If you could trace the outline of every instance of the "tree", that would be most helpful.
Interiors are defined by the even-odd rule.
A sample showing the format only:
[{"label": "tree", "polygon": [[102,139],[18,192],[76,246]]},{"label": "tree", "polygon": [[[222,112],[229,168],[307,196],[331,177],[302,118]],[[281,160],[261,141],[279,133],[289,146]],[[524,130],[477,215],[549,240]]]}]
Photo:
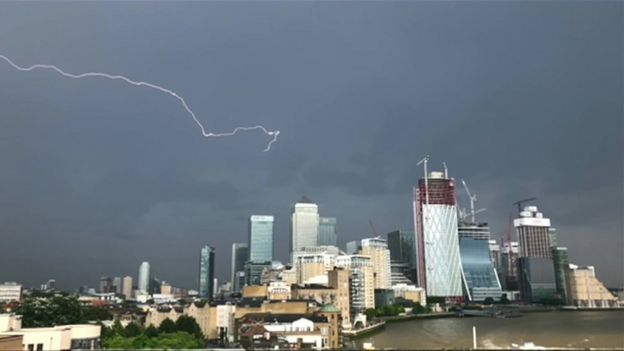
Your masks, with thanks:
[{"label": "tree", "polygon": [[149,338],[153,338],[159,335],[159,332],[157,328],[156,329],[153,325],[149,325],[144,331],[144,334]]},{"label": "tree", "polygon": [[365,311],[365,315],[366,315],[368,320],[370,320],[374,318],[378,315],[377,310],[370,308]]},{"label": "tree", "polygon": [[162,321],[158,329],[160,333],[174,333],[176,330],[176,325],[171,319],[167,318],[166,319]]},{"label": "tree", "polygon": [[133,322],[128,324],[125,328],[122,334],[126,337],[135,337],[141,335],[141,328],[135,323]]},{"label": "tree", "polygon": [[123,336],[124,332],[124,329],[119,319],[116,319],[113,324],[111,328],[112,335]]},{"label": "tree", "polygon": [[70,297],[58,295],[50,298],[28,298],[16,309],[16,313],[22,315],[22,323],[24,327],[50,327],[55,325],[72,324],[82,323],[82,313],[80,305],[78,301],[75,297]]},{"label": "tree", "polygon": [[492,305],[494,303],[494,299],[491,297],[487,297],[486,299],[485,297],[484,304],[487,305]]},{"label": "tree", "polygon": [[198,338],[203,339],[203,334],[200,327],[194,318],[186,315],[182,315],[177,319],[175,323],[176,331],[181,331],[186,332]]}]

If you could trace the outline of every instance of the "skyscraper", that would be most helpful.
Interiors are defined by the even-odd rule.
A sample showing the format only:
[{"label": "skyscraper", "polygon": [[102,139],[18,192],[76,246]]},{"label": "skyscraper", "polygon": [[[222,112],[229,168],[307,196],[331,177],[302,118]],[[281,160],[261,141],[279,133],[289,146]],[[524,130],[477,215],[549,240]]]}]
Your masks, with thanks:
[{"label": "skyscraper", "polygon": [[300,201],[295,204],[291,220],[291,252],[298,251],[305,247],[309,247],[318,246],[319,238],[319,223],[320,219],[318,211],[318,205],[311,202],[305,195]]},{"label": "skyscraper", "polygon": [[470,301],[482,301],[489,297],[495,299],[501,298],[502,292],[502,288],[491,260],[489,252],[489,244],[488,240],[469,238],[460,238],[460,248],[462,267],[462,276],[467,296]]},{"label": "skyscraper", "polygon": [[244,272],[244,267],[245,263],[248,259],[248,244],[244,243],[233,243],[232,248],[231,276],[232,288],[232,292],[239,292],[241,287],[239,277],[239,272]]},{"label": "skyscraper", "polygon": [[517,267],[518,261],[519,247],[518,242],[513,241],[509,243],[504,243],[501,253],[501,259],[500,261],[501,265],[500,280],[503,286],[504,290],[510,291],[514,291],[518,290],[518,282]]},{"label": "skyscraper", "polygon": [[213,296],[214,284],[214,273],[215,251],[213,247],[207,245],[202,248],[200,253],[199,276],[199,297],[211,300]]},{"label": "skyscraper", "polygon": [[138,288],[139,292],[144,293],[149,293],[150,282],[151,280],[151,268],[149,262],[145,261],[143,262],[142,262],[139,268],[138,283]]},{"label": "skyscraper", "polygon": [[554,264],[552,259],[550,219],[543,217],[543,213],[539,212],[536,206],[526,206],[520,213],[518,218],[513,221],[514,226],[516,229],[519,241],[518,278],[521,299],[526,302],[542,302],[542,299],[556,297],[556,284]]},{"label": "skyscraper", "polygon": [[336,225],[337,221],[335,217],[320,217],[319,228],[319,245],[324,246],[336,246],[337,240],[336,229]]},{"label": "skyscraper", "polygon": [[407,285],[407,282],[401,279],[401,275],[410,280],[413,285],[417,282],[417,265],[416,254],[415,235],[413,231],[396,230],[387,234],[387,241],[391,259],[391,273],[394,281],[406,283]]},{"label": "skyscraper", "polygon": [[123,278],[123,288],[122,292],[125,297],[125,299],[129,299],[133,297],[133,279],[131,276],[127,276]]},{"label": "skyscraper", "polygon": [[100,278],[99,287],[99,292],[102,293],[107,293],[114,292],[113,282],[112,278],[108,277],[102,277]]},{"label": "skyscraper", "polygon": [[455,188],[455,182],[442,172],[431,172],[424,179],[420,179],[418,186],[414,193],[414,211],[418,248],[418,278],[420,286],[424,287],[428,296],[453,297],[462,297],[461,272],[461,267],[459,250]]},{"label": "skyscraper", "polygon": [[117,294],[121,294],[122,292],[122,281],[121,277],[114,277],[112,283],[114,291]]},{"label": "skyscraper", "polygon": [[346,254],[350,255],[355,254],[358,252],[360,246],[360,242],[358,241],[350,241],[346,243]]},{"label": "skyscraper", "polygon": [[376,237],[378,238],[373,238],[363,239],[361,242],[362,247],[361,254],[371,257],[371,261],[374,275],[374,289],[390,289],[391,268],[390,252],[387,245],[386,240]]},{"label": "skyscraper", "polygon": [[249,233],[248,237],[249,243],[249,260],[257,262],[272,261],[273,259],[273,230],[274,216],[266,216],[252,215],[249,220]]}]

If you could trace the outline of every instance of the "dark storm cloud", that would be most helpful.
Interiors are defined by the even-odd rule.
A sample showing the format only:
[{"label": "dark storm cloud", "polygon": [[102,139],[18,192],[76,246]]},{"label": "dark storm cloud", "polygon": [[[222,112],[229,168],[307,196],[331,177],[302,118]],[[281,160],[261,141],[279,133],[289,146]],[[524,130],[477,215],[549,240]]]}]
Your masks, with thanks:
[{"label": "dark storm cloud", "polygon": [[[423,172],[415,163],[428,153],[432,156],[430,168],[440,170],[446,161],[452,176],[465,179],[479,198],[478,205],[489,209],[480,219],[491,222],[494,237],[506,233],[513,200],[538,195],[538,205],[558,229],[561,244],[569,247],[572,262],[595,265],[599,276],[610,285],[623,285],[624,205],[622,2],[483,2],[461,3],[408,2],[122,3],[0,3],[0,51],[20,64],[54,63],[71,72],[100,71],[123,74],[169,87],[183,96],[210,131],[228,131],[235,126],[261,124],[283,131],[272,152],[261,153],[268,139],[255,132],[219,140],[201,138],[197,127],[173,98],[156,92],[103,80],[67,80],[51,72],[18,73],[0,62],[0,239],[0,280],[18,280],[32,285],[54,276],[66,288],[95,283],[100,275],[135,275],[140,261],[150,260],[158,277],[182,286],[195,287],[198,247],[209,243],[217,248],[218,276],[227,277],[231,242],[247,240],[247,217],[252,214],[276,215],[276,257],[286,260],[291,206],[304,193],[320,204],[321,214],[338,217],[340,243],[371,235],[370,219],[380,232],[412,227],[411,188]],[[467,205],[461,188],[460,201]]]}]

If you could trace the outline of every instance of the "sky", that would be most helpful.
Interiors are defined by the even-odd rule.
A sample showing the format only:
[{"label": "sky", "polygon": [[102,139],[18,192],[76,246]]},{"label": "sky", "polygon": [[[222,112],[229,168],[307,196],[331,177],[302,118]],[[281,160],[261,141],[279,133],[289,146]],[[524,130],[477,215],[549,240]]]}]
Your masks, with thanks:
[{"label": "sky", "polygon": [[[155,277],[181,287],[196,289],[200,246],[208,244],[216,248],[216,275],[222,281],[229,276],[232,242],[246,242],[250,214],[275,215],[275,259],[287,261],[292,205],[304,195],[318,203],[321,215],[337,217],[339,243],[373,236],[369,220],[381,234],[397,229],[413,229],[412,188],[424,171],[415,163],[430,154],[429,169],[440,170],[444,161],[452,178],[465,180],[485,211],[477,219],[491,223],[493,239],[507,234],[513,202],[530,196],[558,230],[560,245],[568,247],[571,263],[595,266],[598,277],[609,286],[624,286],[624,26],[622,2],[502,2],[492,1],[458,2],[399,1],[383,2],[265,2],[0,2],[0,52],[22,66],[43,63],[54,64],[71,73],[94,71],[119,74],[164,86],[181,94],[209,131],[224,132],[239,126],[260,124],[282,132],[270,152],[262,152],[270,138],[257,131],[219,139],[205,138],[176,99],[160,92],[102,79],[71,80],[50,71],[19,72],[0,60],[0,281],[18,281],[34,287],[53,277],[61,288],[72,290],[81,285],[97,286],[99,276],[137,276],[140,261],[150,261]],[[461,186],[457,194],[462,207],[470,206]]]}]

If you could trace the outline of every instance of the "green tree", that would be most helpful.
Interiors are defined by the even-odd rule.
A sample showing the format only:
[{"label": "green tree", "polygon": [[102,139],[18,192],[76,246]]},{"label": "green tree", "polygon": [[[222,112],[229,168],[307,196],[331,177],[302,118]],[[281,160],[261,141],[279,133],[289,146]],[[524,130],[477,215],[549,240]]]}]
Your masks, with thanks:
[{"label": "green tree", "polygon": [[510,304],[510,302],[508,298],[506,293],[504,293],[501,295],[500,302],[502,304]]},{"label": "green tree", "polygon": [[170,319],[166,318],[160,325],[158,329],[160,333],[172,333],[176,332],[176,326],[174,322]]},{"label": "green tree", "polygon": [[144,331],[144,335],[148,337],[149,338],[153,338],[159,335],[159,332],[157,328],[156,329],[153,325],[149,325]]},{"label": "green tree", "polygon": [[484,300],[484,304],[486,305],[490,305],[494,304],[494,299],[492,297],[488,297]]},{"label": "green tree", "polygon": [[373,318],[377,317],[378,314],[376,309],[375,309],[370,308],[365,311],[365,315],[366,315],[368,320],[372,320]]},{"label": "green tree", "polygon": [[203,334],[200,327],[194,318],[186,315],[182,315],[177,319],[175,323],[176,331],[181,331],[186,332],[196,337],[201,339],[203,338]]},{"label": "green tree", "polygon": [[123,336],[128,337],[135,337],[141,335],[142,332],[141,329],[136,323],[132,322],[133,323],[130,323],[125,327],[123,332]]},{"label": "green tree", "polygon": [[147,339],[145,347],[152,348],[177,349],[192,349],[203,348],[206,346],[203,341],[188,333],[184,332],[178,332],[174,333],[170,333],[160,334],[158,337]]},{"label": "green tree", "polygon": [[123,336],[124,332],[124,329],[121,323],[118,319],[116,319],[113,324],[111,328],[112,335]]},{"label": "green tree", "polygon": [[16,309],[16,313],[22,315],[22,323],[24,327],[50,327],[56,325],[82,323],[82,313],[80,305],[78,301],[75,297],[70,297],[57,295],[50,298],[28,298]]}]

